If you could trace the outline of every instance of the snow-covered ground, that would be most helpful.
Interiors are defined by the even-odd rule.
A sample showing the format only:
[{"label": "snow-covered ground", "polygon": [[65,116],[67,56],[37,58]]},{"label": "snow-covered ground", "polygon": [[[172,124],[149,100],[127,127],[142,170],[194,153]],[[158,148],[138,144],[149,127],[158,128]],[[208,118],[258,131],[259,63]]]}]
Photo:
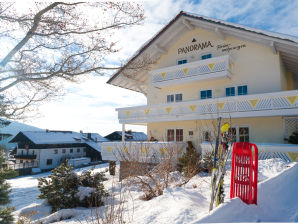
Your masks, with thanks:
[{"label": "snow-covered ground", "polygon": [[[187,184],[182,187],[170,187],[166,189],[162,195],[149,201],[143,201],[138,198],[143,194],[134,187],[125,187],[130,190],[122,195],[126,196],[124,207],[126,214],[125,218],[127,222],[136,223],[187,223],[210,222],[250,222],[267,221],[298,222],[298,196],[297,192],[298,174],[298,164],[294,163],[287,163],[277,159],[259,160],[259,167],[258,206],[252,205],[248,206],[238,199],[229,200],[230,174],[230,167],[225,177],[225,186],[226,202],[209,213],[210,189],[210,175],[202,173],[192,178]],[[65,209],[50,215],[50,207],[45,204],[43,200],[37,199],[39,192],[37,186],[37,178],[49,175],[49,173],[44,173],[39,175],[15,178],[9,181],[13,188],[12,195],[12,205],[16,207],[16,216],[22,211],[31,213],[33,219],[42,218],[43,223],[51,223],[55,221],[62,223],[84,223],[86,219],[91,223],[95,216],[96,209],[81,208],[73,209]],[[113,189],[117,197],[120,186],[116,179],[107,174],[108,179],[105,183],[105,188],[109,190]],[[107,167],[107,164],[96,166],[94,172],[104,171]],[[61,216],[68,219],[60,221]],[[102,208],[96,211],[102,212]],[[76,171],[81,173],[82,169]],[[83,169],[90,169],[90,167]]]}]

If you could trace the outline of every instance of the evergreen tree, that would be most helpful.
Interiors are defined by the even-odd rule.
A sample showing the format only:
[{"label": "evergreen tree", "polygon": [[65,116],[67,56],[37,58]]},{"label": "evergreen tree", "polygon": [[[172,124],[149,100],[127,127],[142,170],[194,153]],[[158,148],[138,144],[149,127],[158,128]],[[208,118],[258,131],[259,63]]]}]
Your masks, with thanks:
[{"label": "evergreen tree", "polygon": [[16,174],[14,170],[7,169],[7,167],[5,163],[6,160],[4,156],[4,151],[1,147],[0,150],[0,224],[8,224],[13,223],[13,217],[11,213],[14,211],[14,207],[4,206],[10,202],[9,195],[11,191],[10,186],[6,181],[6,179],[12,177]]},{"label": "evergreen tree", "polygon": [[[103,205],[103,197],[108,196],[104,188],[103,181],[105,181],[104,173],[97,173],[93,174],[91,170],[84,172],[80,175],[76,174],[71,166],[69,166],[66,162],[53,170],[51,174],[46,178],[38,178],[38,187],[40,191],[39,199],[46,199],[48,203],[52,206],[52,212],[54,212],[61,209],[79,207],[99,206]],[[79,187],[87,188],[88,190],[92,189],[89,194],[82,199],[80,197]]]},{"label": "evergreen tree", "polygon": [[298,144],[298,131],[294,131],[296,132],[293,132],[291,136],[289,138],[289,143],[296,144]]},{"label": "evergreen tree", "polygon": [[188,141],[187,143],[188,145],[186,149],[186,151],[179,159],[179,166],[181,166],[184,174],[186,177],[190,178],[197,174],[200,170],[201,160],[201,156],[199,152],[195,149],[191,141]]}]

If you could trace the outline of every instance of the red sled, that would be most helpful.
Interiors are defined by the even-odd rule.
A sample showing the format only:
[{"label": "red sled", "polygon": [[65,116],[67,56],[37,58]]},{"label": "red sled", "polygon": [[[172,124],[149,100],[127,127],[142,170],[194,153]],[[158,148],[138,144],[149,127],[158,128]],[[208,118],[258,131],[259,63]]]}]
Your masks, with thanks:
[{"label": "red sled", "polygon": [[238,197],[247,204],[257,204],[257,193],[258,171],[258,149],[256,145],[251,143],[243,142],[237,142],[233,144],[232,164],[231,177],[231,181],[230,198]]}]

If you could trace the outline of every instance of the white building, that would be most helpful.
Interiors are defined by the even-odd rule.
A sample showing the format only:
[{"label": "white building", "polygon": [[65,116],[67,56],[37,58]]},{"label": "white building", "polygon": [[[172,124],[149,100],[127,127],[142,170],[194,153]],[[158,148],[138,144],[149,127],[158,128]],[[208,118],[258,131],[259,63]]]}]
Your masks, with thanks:
[{"label": "white building", "polygon": [[17,152],[14,156],[16,164],[19,168],[32,167],[37,167],[41,170],[49,170],[54,168],[69,159],[82,158],[91,158],[84,161],[101,161],[101,150],[100,143],[107,140],[98,134],[94,133],[80,133],[69,131],[51,131],[47,130],[45,131],[34,131],[20,132],[10,141],[18,144]]}]

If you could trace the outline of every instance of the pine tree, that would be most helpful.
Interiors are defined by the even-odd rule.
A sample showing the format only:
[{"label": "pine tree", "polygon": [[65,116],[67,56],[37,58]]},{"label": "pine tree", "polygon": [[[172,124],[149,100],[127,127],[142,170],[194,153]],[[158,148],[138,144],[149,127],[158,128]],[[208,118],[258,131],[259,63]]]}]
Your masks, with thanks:
[{"label": "pine tree", "polygon": [[186,177],[190,178],[197,174],[200,170],[201,161],[200,157],[201,157],[200,153],[195,149],[191,141],[188,141],[187,143],[188,145],[186,149],[186,151],[179,160],[179,166],[181,166],[184,174]]},{"label": "pine tree", "polygon": [[[80,175],[76,174],[71,166],[66,162],[53,170],[51,174],[46,178],[38,178],[38,187],[40,191],[39,199],[46,199],[48,203],[52,206],[52,212],[56,212],[58,210],[68,208],[80,207],[99,206],[103,205],[103,197],[108,196],[104,188],[103,181],[108,180],[104,177],[104,173],[97,173],[93,174],[92,170],[84,172]],[[80,200],[79,191],[79,187],[93,188],[93,189],[89,196],[87,196]]]},{"label": "pine tree", "polygon": [[5,162],[4,151],[1,147],[0,150],[0,224],[8,224],[13,223],[13,217],[11,213],[14,211],[14,207],[4,206],[10,202],[9,195],[11,191],[10,185],[6,182],[6,179],[15,176],[15,171],[8,169],[7,168]]},{"label": "pine tree", "polygon": [[79,203],[78,199],[76,196],[77,191],[78,193],[79,178],[77,174],[73,172],[73,168],[66,163],[61,165],[53,170],[51,174],[46,178],[38,178],[38,187],[41,192],[39,196],[40,199],[46,199],[48,203],[52,206],[52,211],[54,212],[60,209],[67,208],[72,208],[76,207]]}]

